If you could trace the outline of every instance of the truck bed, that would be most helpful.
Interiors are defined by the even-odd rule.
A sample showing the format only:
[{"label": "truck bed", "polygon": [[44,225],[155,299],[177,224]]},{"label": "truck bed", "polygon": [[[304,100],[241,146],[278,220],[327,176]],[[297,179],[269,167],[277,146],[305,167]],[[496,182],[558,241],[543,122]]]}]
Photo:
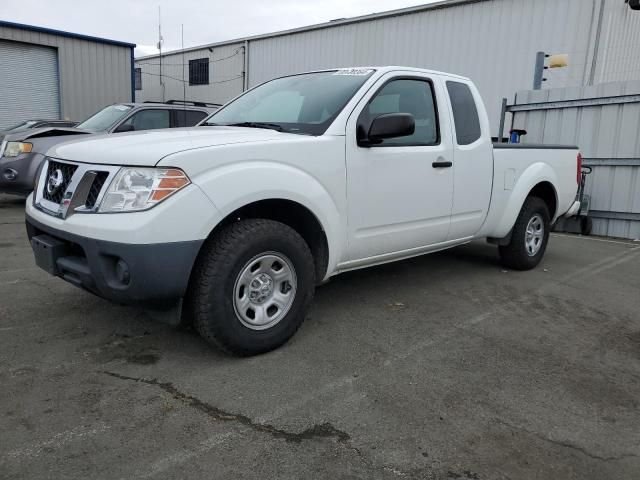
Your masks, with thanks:
[{"label": "truck bed", "polygon": [[554,221],[569,210],[574,203],[577,190],[577,158],[579,151],[577,146],[566,145],[518,144],[496,143],[494,147],[494,172],[491,201],[487,218],[480,235],[495,238],[504,238],[513,226],[513,221],[526,197],[533,188],[540,183],[547,183],[554,193],[556,207],[554,212],[550,212]]}]

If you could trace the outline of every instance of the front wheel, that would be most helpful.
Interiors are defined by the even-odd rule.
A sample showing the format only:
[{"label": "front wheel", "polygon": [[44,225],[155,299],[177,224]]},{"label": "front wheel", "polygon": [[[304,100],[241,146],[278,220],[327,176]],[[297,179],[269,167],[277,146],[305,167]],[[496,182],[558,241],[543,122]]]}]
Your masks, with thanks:
[{"label": "front wheel", "polygon": [[514,226],[510,243],[499,247],[499,252],[502,263],[507,267],[517,270],[529,270],[535,268],[540,262],[545,252],[549,238],[550,226],[550,214],[544,201],[537,197],[527,197]]},{"label": "front wheel", "polygon": [[308,246],[302,237],[294,230],[285,224],[265,219],[248,219],[229,225],[209,240],[198,259],[190,286],[186,309],[196,329],[204,339],[230,353],[238,355],[253,355],[273,350],[287,341],[297,330],[303,322],[314,293],[315,285],[314,262]]}]

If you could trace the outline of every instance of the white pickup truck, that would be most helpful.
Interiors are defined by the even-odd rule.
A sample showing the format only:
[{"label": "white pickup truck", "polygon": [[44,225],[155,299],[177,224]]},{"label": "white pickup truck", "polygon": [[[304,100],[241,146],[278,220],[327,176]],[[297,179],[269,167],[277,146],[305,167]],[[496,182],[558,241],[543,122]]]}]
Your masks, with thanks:
[{"label": "white pickup truck", "polygon": [[576,212],[575,195],[582,161],[576,146],[492,145],[487,115],[476,86],[469,80],[455,75],[405,67],[373,67],[329,70],[282,77],[256,87],[233,100],[196,127],[92,137],[55,146],[47,154],[34,192],[27,203],[26,222],[37,264],[52,274],[112,301],[174,312],[193,325],[206,340],[234,354],[247,355],[268,351],[285,343],[302,324],[317,285],[341,272],[417,256],[485,238],[499,246],[500,257],[507,267],[524,270],[537,266],[546,250],[551,225],[559,216]]}]

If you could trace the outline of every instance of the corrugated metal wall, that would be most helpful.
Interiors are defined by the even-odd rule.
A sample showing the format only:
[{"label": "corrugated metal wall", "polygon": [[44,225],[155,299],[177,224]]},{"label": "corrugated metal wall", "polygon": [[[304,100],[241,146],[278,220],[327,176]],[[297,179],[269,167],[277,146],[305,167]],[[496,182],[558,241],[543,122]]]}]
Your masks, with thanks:
[{"label": "corrugated metal wall", "polygon": [[[160,84],[160,63],[158,57],[136,61],[136,68],[141,68],[142,78],[142,90],[136,91],[136,100],[141,101],[160,101],[174,99],[183,99],[183,77],[186,84],[186,100],[216,103],[224,103],[243,91],[244,50],[243,43],[237,43],[211,48],[185,52],[184,57],[180,54],[162,55],[162,79],[164,87]],[[199,85],[189,86],[189,60],[207,58],[209,62],[209,85]]]},{"label": "corrugated metal wall", "polygon": [[601,42],[597,57],[598,62],[593,83],[601,83],[617,81],[625,81],[631,79],[640,79],[640,30],[640,12],[631,10],[624,1],[606,0],[605,7],[603,12]]},{"label": "corrugated metal wall", "polygon": [[[593,81],[640,78],[640,49],[625,49],[640,33],[640,12],[634,12],[621,0],[479,0],[474,2],[461,2],[413,8],[387,15],[375,15],[355,21],[351,19],[292,32],[249,38],[248,84],[252,86],[277,76],[307,70],[354,65],[402,65],[436,69],[468,76],[476,82],[486,102],[495,136],[497,132],[501,98],[512,98],[516,91],[532,87],[536,51],[570,54],[570,67],[547,71],[546,88],[586,85],[591,77],[599,20],[602,26]],[[241,83],[187,87],[187,97],[214,102],[224,102],[241,92]],[[189,49],[188,55],[193,58],[204,56],[218,59],[242,44],[237,43],[227,46],[216,46],[212,54],[205,49]],[[223,79],[242,73],[242,63],[220,63],[216,77]],[[146,100],[158,99],[158,91],[152,84],[149,92],[145,86],[140,96]],[[157,63],[157,57],[144,58],[139,63]],[[180,85],[167,81],[167,88]]]},{"label": "corrugated metal wall", "polygon": [[587,193],[591,195],[591,214],[594,218],[594,234],[607,236],[640,239],[640,134],[640,81],[607,83],[591,87],[518,92],[516,106],[533,109],[514,113],[514,127],[526,129],[528,133],[523,139],[524,143],[553,143],[576,144],[580,147],[586,165],[594,166],[594,170],[587,183]]},{"label": "corrugated metal wall", "polygon": [[[251,86],[279,74],[311,69],[355,65],[406,65],[440,70],[467,76],[474,80],[487,104],[490,117],[497,131],[501,97],[512,97],[516,90],[527,88],[532,84],[536,51],[572,52],[572,66],[565,73],[581,84],[589,42],[582,26],[590,25],[592,14],[591,2],[582,0],[539,0],[530,2],[519,0],[491,0],[482,2],[414,13],[409,15],[385,18],[258,41],[251,44],[249,69]],[[549,83],[563,81],[567,79],[551,79]]]},{"label": "corrugated metal wall", "polygon": [[83,120],[106,105],[117,102],[132,101],[131,51],[129,47],[108,44],[18,28],[0,26],[0,39],[50,46],[57,49],[58,55],[61,107],[61,117],[73,120]]}]

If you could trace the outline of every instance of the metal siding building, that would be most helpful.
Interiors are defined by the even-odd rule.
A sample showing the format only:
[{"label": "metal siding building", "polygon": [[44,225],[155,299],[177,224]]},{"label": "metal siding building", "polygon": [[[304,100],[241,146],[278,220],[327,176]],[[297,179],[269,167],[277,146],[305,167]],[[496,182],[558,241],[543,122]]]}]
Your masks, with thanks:
[{"label": "metal siding building", "polygon": [[[336,67],[393,64],[437,69],[470,77],[476,82],[485,100],[496,136],[502,97],[513,98],[516,91],[532,87],[536,51],[570,54],[570,67],[547,71],[546,88],[588,85],[592,83],[640,78],[640,48],[629,48],[640,35],[640,12],[632,11],[623,0],[449,0],[431,4],[330,22],[323,24],[185,49],[186,77],[188,77],[188,58],[209,58],[211,62],[210,85],[186,86],[186,99],[223,103],[242,91],[242,74],[246,71],[248,87],[281,75],[308,70]],[[163,100],[159,82],[158,55],[137,59],[136,64],[143,73],[143,88],[139,95],[142,100]],[[178,79],[165,79],[165,99],[182,97],[182,53],[163,55],[163,61],[178,69],[163,68],[163,72]],[[238,50],[238,54],[230,59],[218,61]]]},{"label": "metal siding building", "polygon": [[[162,84],[160,74],[160,61],[158,57],[153,57],[136,60],[136,68],[141,68],[141,78],[142,90],[136,92],[137,101],[164,101],[174,99],[183,99],[183,95],[188,100],[216,103],[224,103],[243,91],[244,49],[244,42],[239,42],[201,49],[187,50],[183,53],[163,55],[162,60]],[[189,61],[202,58],[207,58],[209,62],[209,85],[189,85]],[[186,94],[183,90],[183,78],[185,79]]]},{"label": "metal siding building", "polygon": [[[0,129],[30,118],[62,118],[81,121],[106,105],[117,102],[133,100],[133,83],[132,72],[134,44],[127,43],[37,27],[0,21],[0,63],[4,72],[0,72]],[[10,72],[7,66],[17,66]]]}]

